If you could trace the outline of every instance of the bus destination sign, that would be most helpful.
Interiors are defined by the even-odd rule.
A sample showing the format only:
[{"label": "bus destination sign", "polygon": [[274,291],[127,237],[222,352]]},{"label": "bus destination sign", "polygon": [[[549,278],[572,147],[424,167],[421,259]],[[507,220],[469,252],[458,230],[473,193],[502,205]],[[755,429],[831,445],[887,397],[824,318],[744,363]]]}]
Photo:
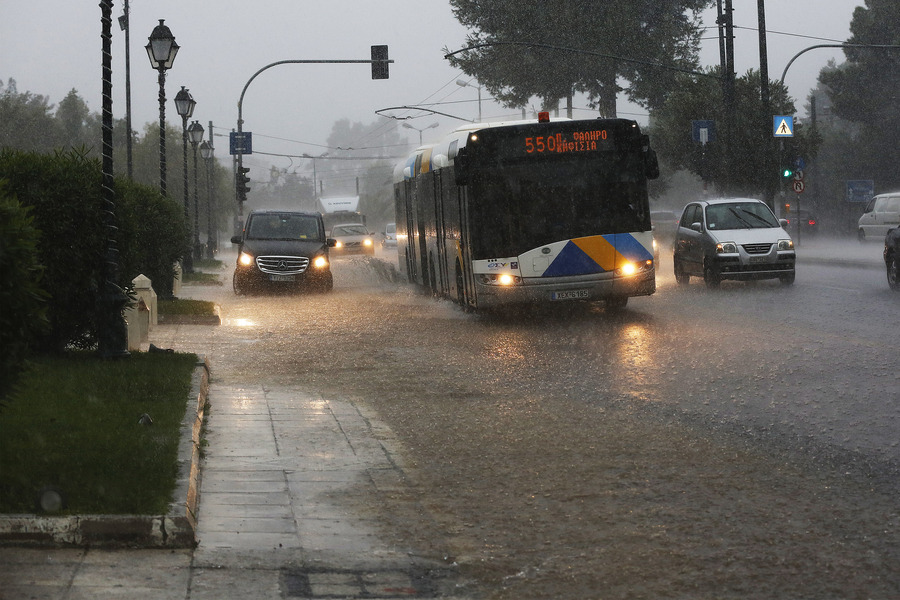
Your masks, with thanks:
[{"label": "bus destination sign", "polygon": [[550,153],[576,153],[589,152],[607,149],[611,147],[611,136],[607,129],[595,129],[591,130],[569,132],[568,134],[558,133],[546,136],[529,136],[524,138],[522,148],[527,155],[532,155]]}]

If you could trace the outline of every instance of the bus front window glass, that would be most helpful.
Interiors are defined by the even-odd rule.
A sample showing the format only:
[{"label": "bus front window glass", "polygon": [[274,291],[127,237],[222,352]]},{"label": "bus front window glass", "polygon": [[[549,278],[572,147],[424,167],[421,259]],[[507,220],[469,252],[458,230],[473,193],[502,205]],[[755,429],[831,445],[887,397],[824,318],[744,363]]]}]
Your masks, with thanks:
[{"label": "bus front window glass", "polygon": [[479,233],[473,237],[480,242],[473,250],[478,258],[496,258],[514,256],[533,248],[559,241],[592,235],[641,231],[649,230],[649,208],[645,184],[641,178],[633,177],[625,170],[615,168],[608,162],[595,160],[585,161],[566,160],[499,168],[483,171],[472,181],[474,196],[479,199],[470,207],[471,225]]}]

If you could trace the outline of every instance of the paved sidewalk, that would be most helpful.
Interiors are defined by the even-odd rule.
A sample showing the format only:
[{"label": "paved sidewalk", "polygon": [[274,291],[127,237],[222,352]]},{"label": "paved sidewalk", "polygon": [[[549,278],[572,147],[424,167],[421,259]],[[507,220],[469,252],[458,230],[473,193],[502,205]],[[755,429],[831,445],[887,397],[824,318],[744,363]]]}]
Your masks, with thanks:
[{"label": "paved sidewalk", "polygon": [[406,488],[405,475],[391,430],[349,400],[321,398],[293,388],[244,387],[222,382],[216,375],[216,355],[234,351],[227,326],[172,325],[156,327],[150,341],[160,347],[208,354],[212,367],[206,423],[198,524],[198,546],[193,550],[157,550],[0,547],[0,600],[108,598],[148,599],[415,598],[468,598],[466,587],[459,584],[455,567],[387,542],[365,506],[380,494]]}]

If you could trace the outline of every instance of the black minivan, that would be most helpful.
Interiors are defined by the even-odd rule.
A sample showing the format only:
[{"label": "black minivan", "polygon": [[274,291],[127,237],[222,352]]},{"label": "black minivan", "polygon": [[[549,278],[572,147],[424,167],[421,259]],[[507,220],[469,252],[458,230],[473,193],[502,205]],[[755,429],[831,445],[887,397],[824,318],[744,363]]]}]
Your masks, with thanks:
[{"label": "black minivan", "polygon": [[335,246],[335,240],[326,237],[321,213],[278,210],[254,210],[248,215],[241,235],[232,237],[231,242],[238,245],[238,257],[233,279],[233,287],[236,295],[259,289],[300,289],[304,288],[326,292],[333,288],[333,279],[330,267],[329,248]]}]

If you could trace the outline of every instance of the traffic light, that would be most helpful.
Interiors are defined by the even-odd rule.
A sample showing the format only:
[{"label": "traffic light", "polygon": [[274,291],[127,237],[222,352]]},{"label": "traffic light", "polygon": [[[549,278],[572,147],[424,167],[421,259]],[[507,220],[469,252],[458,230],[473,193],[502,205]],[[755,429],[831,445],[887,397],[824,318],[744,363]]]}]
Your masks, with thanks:
[{"label": "traffic light", "polygon": [[372,79],[389,79],[388,45],[371,45],[371,69]]},{"label": "traffic light", "polygon": [[791,178],[793,175],[793,170],[790,166],[785,166],[781,168],[781,174],[782,178],[787,179]]},{"label": "traffic light", "polygon": [[237,195],[242,202],[246,200],[246,195],[250,190],[249,184],[250,178],[245,174],[249,172],[249,167],[239,167],[238,171],[235,175]]}]

